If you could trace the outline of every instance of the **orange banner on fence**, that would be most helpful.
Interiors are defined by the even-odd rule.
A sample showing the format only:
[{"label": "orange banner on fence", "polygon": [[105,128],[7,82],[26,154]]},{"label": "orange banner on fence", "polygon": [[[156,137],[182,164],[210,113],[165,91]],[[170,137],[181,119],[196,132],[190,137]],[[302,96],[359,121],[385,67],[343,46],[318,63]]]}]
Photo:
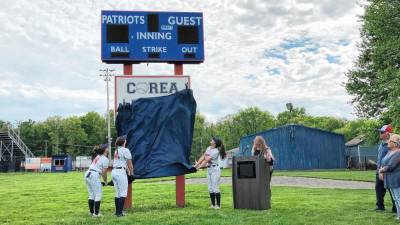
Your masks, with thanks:
[{"label": "orange banner on fence", "polygon": [[44,163],[48,164],[46,163],[50,163],[51,165],[52,158],[41,158],[41,162],[42,164]]}]

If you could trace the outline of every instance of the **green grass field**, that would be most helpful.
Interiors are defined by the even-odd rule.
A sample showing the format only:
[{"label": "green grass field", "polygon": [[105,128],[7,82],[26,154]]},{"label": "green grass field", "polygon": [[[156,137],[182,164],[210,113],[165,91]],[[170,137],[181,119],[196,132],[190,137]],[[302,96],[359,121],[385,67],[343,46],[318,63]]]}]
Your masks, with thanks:
[{"label": "green grass field", "polygon": [[[102,205],[103,218],[92,218],[87,215],[87,194],[83,179],[83,173],[72,172],[72,173],[47,174],[35,173],[0,174],[0,224],[156,224],[305,224],[397,224],[390,213],[377,213],[368,210],[374,207],[374,190],[310,189],[306,188],[276,187],[272,188],[272,209],[266,211],[234,210],[232,206],[232,187],[227,185],[222,185],[222,209],[218,211],[208,208],[209,202],[206,185],[186,185],[186,199],[187,207],[182,209],[175,206],[175,187],[172,185],[141,181],[134,184],[134,207],[128,211],[128,216],[121,218],[113,216],[114,210],[113,195],[115,190],[111,187],[105,187]],[[310,172],[302,172],[306,174]]]}]

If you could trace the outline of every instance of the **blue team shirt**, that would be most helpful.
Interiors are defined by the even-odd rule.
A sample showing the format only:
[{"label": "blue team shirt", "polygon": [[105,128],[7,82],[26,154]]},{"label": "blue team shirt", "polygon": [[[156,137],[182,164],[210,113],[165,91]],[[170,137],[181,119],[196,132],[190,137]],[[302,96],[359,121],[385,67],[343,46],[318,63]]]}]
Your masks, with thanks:
[{"label": "blue team shirt", "polygon": [[382,164],[382,159],[385,157],[389,150],[388,145],[386,142],[381,142],[378,148],[377,165],[377,167],[378,171],[381,166]]}]

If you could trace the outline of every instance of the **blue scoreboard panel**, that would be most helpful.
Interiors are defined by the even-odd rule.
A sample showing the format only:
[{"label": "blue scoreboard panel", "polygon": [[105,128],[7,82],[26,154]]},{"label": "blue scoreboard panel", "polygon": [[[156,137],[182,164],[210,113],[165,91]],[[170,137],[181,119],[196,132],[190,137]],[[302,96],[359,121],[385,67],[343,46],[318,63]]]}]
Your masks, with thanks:
[{"label": "blue scoreboard panel", "polygon": [[101,11],[101,53],[102,61],[108,63],[124,63],[129,62],[133,63],[146,62],[170,62],[193,63],[200,63],[204,61],[203,14],[198,12],[150,12],[128,11]]}]

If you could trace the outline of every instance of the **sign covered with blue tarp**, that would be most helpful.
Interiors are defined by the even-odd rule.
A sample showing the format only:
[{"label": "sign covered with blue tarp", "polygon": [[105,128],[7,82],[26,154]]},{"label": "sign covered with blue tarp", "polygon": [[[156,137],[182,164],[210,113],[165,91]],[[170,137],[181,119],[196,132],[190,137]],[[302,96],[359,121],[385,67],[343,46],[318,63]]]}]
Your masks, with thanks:
[{"label": "sign covered with blue tarp", "polygon": [[141,62],[171,62],[194,63],[200,63],[204,61],[203,13],[197,12],[151,12],[129,11],[101,11],[101,53],[102,61],[108,63]]},{"label": "sign covered with blue tarp", "polygon": [[134,173],[134,178],[148,178],[183,175],[188,173],[195,172],[189,160],[191,150],[196,108],[196,102],[193,96],[192,90],[186,89],[171,95],[151,98],[141,98],[129,104],[120,104],[117,112],[116,125],[118,136],[127,135],[127,147],[131,152],[133,157]]}]

